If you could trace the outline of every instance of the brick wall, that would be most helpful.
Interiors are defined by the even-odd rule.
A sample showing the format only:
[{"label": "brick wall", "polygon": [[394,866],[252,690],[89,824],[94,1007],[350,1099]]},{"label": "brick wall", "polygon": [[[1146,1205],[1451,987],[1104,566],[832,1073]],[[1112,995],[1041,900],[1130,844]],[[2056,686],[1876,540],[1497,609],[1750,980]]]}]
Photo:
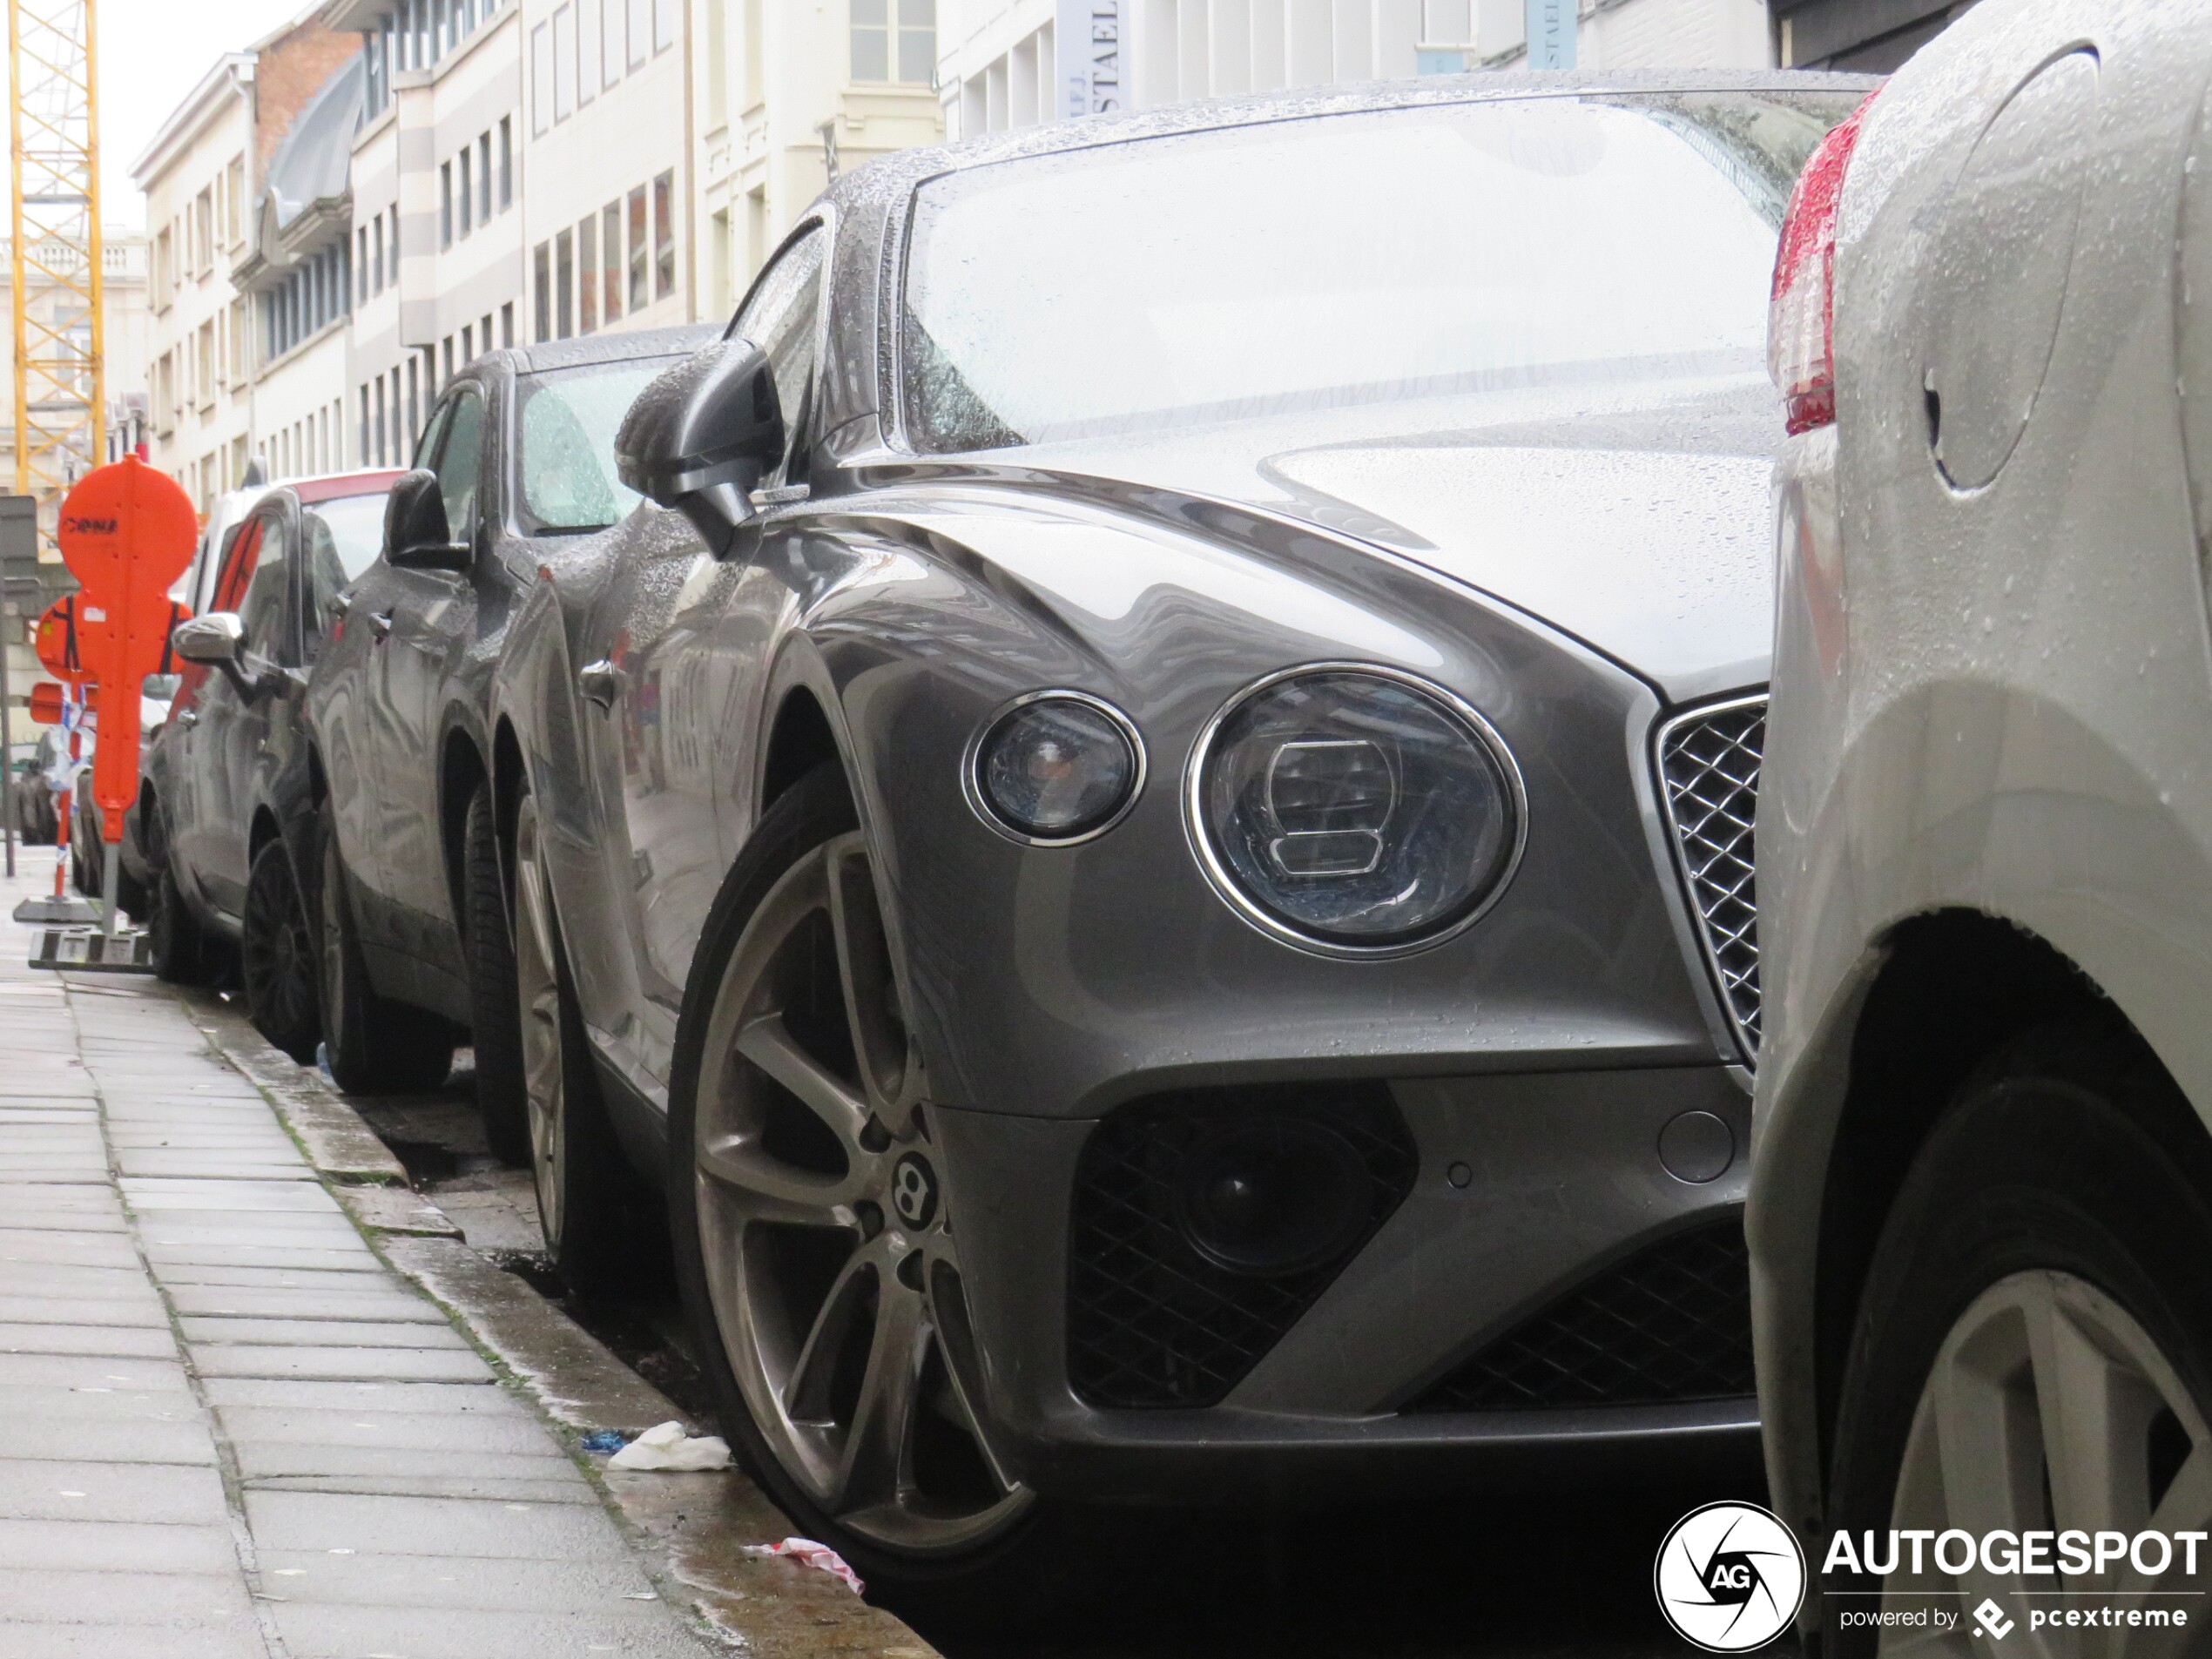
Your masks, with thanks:
[{"label": "brick wall", "polygon": [[362,49],[360,34],[331,30],[313,18],[273,39],[259,51],[255,70],[256,92],[255,178],[264,178],[268,161],[300,110],[346,61]]}]

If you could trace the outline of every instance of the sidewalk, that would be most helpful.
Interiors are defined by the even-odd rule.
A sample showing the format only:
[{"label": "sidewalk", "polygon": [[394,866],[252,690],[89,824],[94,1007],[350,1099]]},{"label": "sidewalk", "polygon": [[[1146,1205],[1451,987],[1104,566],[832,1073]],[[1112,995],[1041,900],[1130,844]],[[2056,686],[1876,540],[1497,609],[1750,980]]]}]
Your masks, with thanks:
[{"label": "sidewalk", "polygon": [[0,1651],[12,1659],[498,1659],[596,1654],[698,1658],[719,1650],[660,1596],[594,1486],[525,1395],[501,1379],[441,1309],[386,1265],[321,1183],[260,1090],[224,1060],[171,991],[145,978],[46,973],[27,968],[30,931],[6,919],[17,899],[51,882],[51,853],[23,853],[21,880],[0,882]]}]

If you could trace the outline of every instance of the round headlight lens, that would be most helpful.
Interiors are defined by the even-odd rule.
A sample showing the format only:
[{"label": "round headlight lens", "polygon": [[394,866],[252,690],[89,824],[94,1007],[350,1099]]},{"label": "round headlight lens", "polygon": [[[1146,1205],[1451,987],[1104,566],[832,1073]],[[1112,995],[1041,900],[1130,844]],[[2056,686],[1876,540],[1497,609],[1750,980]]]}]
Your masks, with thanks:
[{"label": "round headlight lens", "polygon": [[1390,676],[1354,670],[1321,670],[1267,683],[1227,711],[1205,745],[1196,799],[1202,833],[1236,894],[1269,923],[1322,943],[1352,949],[1399,947],[1441,934],[1474,914],[1496,887],[1511,860],[1518,833],[1515,791],[1501,753],[1471,718],[1440,694]]},{"label": "round headlight lens", "polygon": [[1021,703],[999,716],[981,736],[974,761],[974,787],[991,816],[1022,838],[1047,842],[1079,840],[1108,826],[1128,806],[1140,781],[1141,760],[1135,733],[1126,721],[1101,704],[1071,696],[1049,695]]}]

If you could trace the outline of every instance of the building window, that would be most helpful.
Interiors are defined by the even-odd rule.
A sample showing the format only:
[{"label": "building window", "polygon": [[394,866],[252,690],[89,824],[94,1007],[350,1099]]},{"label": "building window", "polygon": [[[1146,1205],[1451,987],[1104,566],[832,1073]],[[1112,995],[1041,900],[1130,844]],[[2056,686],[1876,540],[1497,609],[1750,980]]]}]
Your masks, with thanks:
[{"label": "building window", "polygon": [[649,259],[646,190],[641,185],[629,193],[627,221],[629,259],[629,287],[626,308],[632,314],[644,307],[648,302]]},{"label": "building window", "polygon": [[410,446],[420,429],[420,363],[418,358],[410,354],[406,366],[406,436]]},{"label": "building window", "polygon": [[453,164],[449,161],[440,165],[440,246],[442,249],[449,248],[454,239],[455,219]]},{"label": "building window", "polygon": [[652,0],[653,19],[653,49],[656,53],[673,46],[676,38],[680,0]]},{"label": "building window", "polygon": [[578,271],[577,292],[578,332],[589,335],[598,327],[598,260],[597,241],[598,218],[596,212],[585,215],[576,228]]},{"label": "building window", "polygon": [[502,347],[511,348],[515,342],[514,314],[514,301],[503,302],[501,310],[501,342]]},{"label": "building window", "polygon": [[383,376],[380,374],[374,379],[373,401],[374,435],[374,454],[377,465],[387,465],[388,456],[386,426],[386,388]]},{"label": "building window", "polygon": [[603,87],[610,89],[617,84],[624,71],[625,57],[624,0],[601,0],[601,62]]},{"label": "building window", "polygon": [[464,366],[474,360],[475,354],[474,346],[475,327],[472,323],[463,326],[461,331],[460,358]]},{"label": "building window", "polygon": [[651,0],[627,0],[627,62],[629,68],[634,71],[644,64],[651,54]]},{"label": "building window", "polygon": [[603,31],[601,21],[601,0],[577,0],[576,104],[578,109],[592,101],[598,90],[601,71],[600,56]]},{"label": "building window", "polygon": [[576,44],[577,28],[576,8],[570,4],[556,8],[552,22],[552,113],[555,123],[565,120],[573,112],[577,54]]},{"label": "building window", "polygon": [[565,340],[574,333],[573,300],[575,255],[572,233],[564,227],[555,237],[554,283],[558,337]]},{"label": "building window", "polygon": [[607,204],[601,213],[603,246],[601,280],[604,317],[610,325],[620,318],[623,311],[622,300],[621,207],[619,202]]},{"label": "building window", "polygon": [[851,74],[855,82],[890,82],[927,84],[933,79],[935,65],[934,0],[851,0]]},{"label": "building window", "polygon": [[513,199],[513,152],[511,126],[511,117],[502,117],[499,124],[499,207],[502,212],[511,206]]},{"label": "building window", "polygon": [[464,147],[457,157],[457,184],[458,234],[464,239],[469,235],[473,228],[475,217],[475,192],[473,181],[474,152],[472,147]]},{"label": "building window", "polygon": [[477,152],[478,198],[476,217],[479,223],[489,223],[493,212],[493,179],[491,136],[488,130],[478,140]]},{"label": "building window", "polygon": [[357,439],[357,452],[365,463],[371,455],[370,397],[368,386],[365,382],[359,388],[359,421]]},{"label": "building window", "polygon": [[390,282],[396,287],[400,273],[400,220],[397,208],[395,205],[387,211],[390,226],[390,233],[388,244],[388,276]]},{"label": "building window", "polygon": [[675,293],[677,284],[677,262],[673,203],[673,170],[658,175],[652,183],[655,228],[656,297],[664,299]]},{"label": "building window", "polygon": [[227,191],[226,231],[228,242],[234,246],[243,237],[244,159],[243,155],[232,158],[226,168]]},{"label": "building window", "polygon": [[455,341],[453,335],[448,334],[442,341],[442,381],[449,382],[455,372]]},{"label": "building window", "polygon": [[554,69],[552,34],[550,25],[540,24],[533,29],[531,37],[532,92],[532,132],[534,136],[542,135],[552,125],[551,96]]},{"label": "building window", "polygon": [[551,338],[552,318],[551,307],[550,244],[541,241],[533,252],[533,294],[534,340],[542,342]]},{"label": "building window", "polygon": [[354,268],[360,289],[354,299],[357,304],[365,302],[368,297],[368,286],[371,270],[368,253],[369,231],[364,225],[356,229],[357,248]]}]

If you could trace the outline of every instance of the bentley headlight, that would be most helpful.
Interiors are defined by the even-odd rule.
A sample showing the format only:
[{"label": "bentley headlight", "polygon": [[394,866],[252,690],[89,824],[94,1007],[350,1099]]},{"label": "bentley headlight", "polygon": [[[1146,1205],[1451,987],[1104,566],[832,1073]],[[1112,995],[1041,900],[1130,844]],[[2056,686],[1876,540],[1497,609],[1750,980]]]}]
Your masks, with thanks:
[{"label": "bentley headlight", "polygon": [[1345,953],[1402,949],[1434,941],[1470,921],[1501,887],[1521,838],[1519,781],[1501,744],[1478,714],[1454,697],[1413,678],[1369,667],[1297,670],[1260,683],[1225,710],[1202,739],[1192,765],[1190,810],[1209,874],[1233,902],[1269,931]]},{"label": "bentley headlight", "polygon": [[1110,828],[1132,805],[1143,780],[1143,750],[1133,725],[1117,709],[1086,694],[1056,691],[1025,696],[999,712],[982,731],[968,762],[968,782],[970,797],[988,822],[1020,840],[1051,845],[1081,841]]}]

